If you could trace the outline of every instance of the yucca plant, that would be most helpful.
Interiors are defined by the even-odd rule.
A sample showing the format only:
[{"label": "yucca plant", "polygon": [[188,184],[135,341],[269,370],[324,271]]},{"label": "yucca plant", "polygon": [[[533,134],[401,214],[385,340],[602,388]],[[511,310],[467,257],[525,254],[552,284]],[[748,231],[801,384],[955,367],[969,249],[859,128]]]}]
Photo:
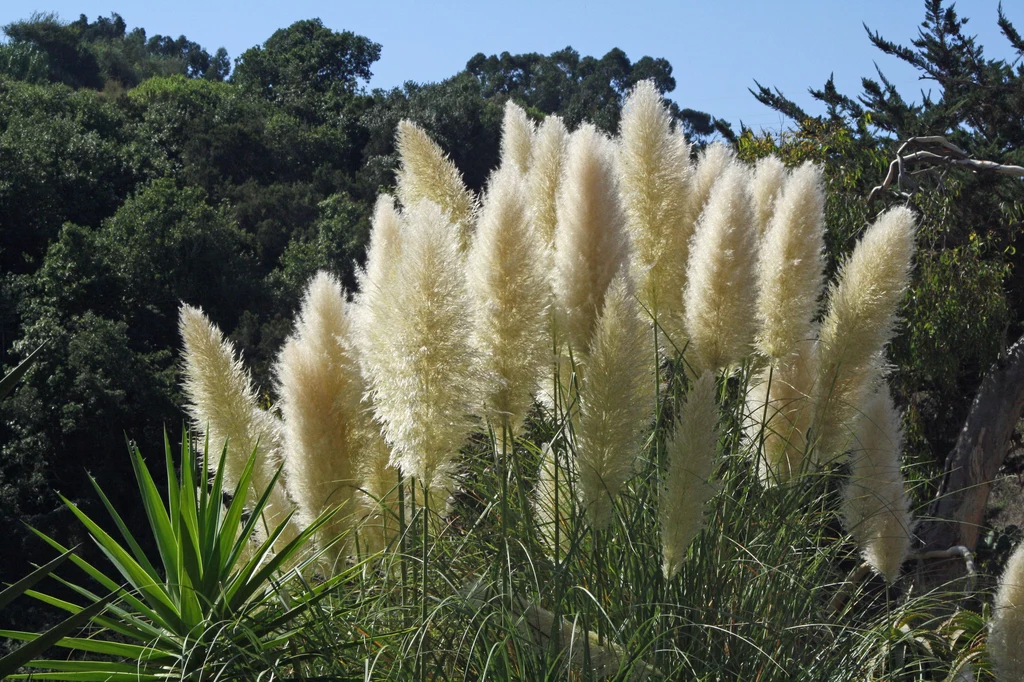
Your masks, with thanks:
[{"label": "yucca plant", "polygon": [[[73,614],[77,626],[91,626],[83,636],[65,636],[47,643],[75,652],[67,659],[12,660],[34,671],[11,675],[11,679],[97,680],[211,679],[246,668],[256,659],[260,670],[290,667],[285,648],[296,620],[350,574],[343,572],[315,587],[295,578],[316,556],[303,556],[310,539],[337,511],[337,507],[323,513],[276,553],[272,550],[284,526],[270,529],[259,544],[252,541],[271,490],[259,490],[255,506],[246,510],[246,494],[254,471],[255,453],[248,458],[235,491],[224,490],[224,457],[211,480],[195,478],[192,450],[186,436],[181,445],[181,477],[176,476],[171,447],[165,436],[166,504],[138,449],[132,446],[130,455],[159,563],[154,564],[94,479],[93,484],[121,537],[117,540],[67,498],[61,498],[108,559],[117,576],[90,563],[45,534],[36,533],[86,573],[96,586],[57,577],[58,581],[88,601],[83,606],[41,591],[20,589],[26,595]],[[32,643],[40,641],[40,634],[0,630],[0,636]],[[200,471],[208,471],[205,456]],[[225,505],[225,492],[232,496]]]}]

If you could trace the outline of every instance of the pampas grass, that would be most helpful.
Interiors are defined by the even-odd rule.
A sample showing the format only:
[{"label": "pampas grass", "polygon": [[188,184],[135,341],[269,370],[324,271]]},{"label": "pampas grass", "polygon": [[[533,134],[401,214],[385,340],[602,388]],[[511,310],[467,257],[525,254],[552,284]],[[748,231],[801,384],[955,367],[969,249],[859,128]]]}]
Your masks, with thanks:
[{"label": "pampas grass", "polygon": [[898,207],[885,211],[865,233],[849,258],[841,267],[838,282],[830,288],[828,312],[822,322],[819,340],[819,367],[815,390],[817,403],[814,426],[817,433],[816,454],[820,460],[827,461],[842,454],[850,440],[850,426],[856,422],[857,409],[867,398],[880,376],[885,346],[892,337],[898,308],[908,284],[914,251],[915,217],[909,209]]},{"label": "pampas grass", "polygon": [[689,223],[697,223],[711,196],[714,186],[728,167],[737,163],[736,155],[732,148],[718,141],[707,146],[700,154],[692,174],[691,189],[688,199],[687,214]]},{"label": "pampas grass", "polygon": [[531,163],[528,172],[528,192],[534,228],[545,247],[553,252],[557,219],[557,201],[568,144],[568,133],[562,120],[558,116],[552,115],[545,118],[534,134],[531,150]]},{"label": "pampas grass", "polygon": [[468,249],[476,212],[476,202],[474,196],[465,186],[459,171],[443,151],[424,131],[411,121],[403,120],[398,125],[396,141],[401,163],[396,177],[398,196],[404,208],[410,209],[423,200],[429,200],[440,207],[458,232],[461,250]]},{"label": "pampas grass", "polygon": [[484,391],[484,412],[502,442],[505,425],[509,427],[509,437],[517,432],[530,406],[537,376],[549,365],[548,314],[550,293],[541,244],[529,222],[525,179],[516,169],[504,167],[491,176],[474,242],[467,260],[466,275],[473,317],[473,342],[486,385]]},{"label": "pampas grass", "polygon": [[[311,282],[303,300],[295,332],[285,343],[275,367],[279,388],[287,487],[298,508],[297,519],[302,526],[310,524],[324,511],[333,506],[344,506],[320,532],[321,544],[328,542],[351,528],[352,499],[357,484],[353,463],[362,449],[362,396],[364,389],[354,345],[351,320],[344,293],[338,281],[322,271]],[[337,562],[345,553],[345,544],[335,544],[327,556],[330,563]]]},{"label": "pampas grass", "polygon": [[671,580],[681,568],[689,545],[702,527],[706,504],[713,497],[715,490],[709,480],[713,472],[718,438],[718,410],[715,398],[715,379],[711,372],[705,371],[692,387],[682,408],[681,416],[666,446],[668,465],[665,481],[660,493],[659,512],[662,547],[662,569],[666,579]]},{"label": "pampas grass", "polygon": [[677,349],[684,346],[682,293],[686,283],[686,270],[693,223],[688,220],[687,204],[690,182],[689,146],[682,134],[672,133],[670,114],[653,82],[642,80],[631,93],[623,106],[618,166],[623,204],[627,219],[626,224],[631,241],[631,269],[639,300],[665,330]]},{"label": "pampas grass", "polygon": [[446,213],[433,202],[422,201],[404,213],[405,226],[400,260],[395,270],[393,289],[365,299],[366,312],[356,318],[361,325],[374,319],[384,332],[363,329],[360,335],[367,349],[367,380],[375,414],[393,451],[393,461],[405,475],[417,477],[426,487],[440,491],[447,488],[456,467],[455,456],[473,426],[469,418],[478,390],[473,369],[474,355],[471,346],[470,308],[464,281],[458,236]]},{"label": "pampas grass", "polygon": [[756,339],[756,347],[761,353],[775,361],[781,360],[793,352],[798,343],[809,338],[812,323],[818,308],[822,287],[824,263],[824,183],[820,167],[807,163],[792,172],[782,191],[762,243],[758,264],[757,319],[760,327]]},{"label": "pampas grass", "polygon": [[582,502],[595,528],[606,528],[611,521],[613,501],[633,471],[633,466],[640,449],[642,436],[649,425],[654,410],[653,369],[645,332],[646,326],[639,313],[628,276],[622,272],[609,287],[593,340],[584,358],[584,377],[580,390],[580,405],[576,425],[577,463]]},{"label": "pampas grass", "polygon": [[534,125],[529,119],[525,111],[519,106],[510,100],[505,105],[502,128],[501,147],[501,166],[510,167],[522,174],[526,173],[530,167],[532,139],[534,134]]},{"label": "pampas grass", "polygon": [[901,564],[908,556],[912,539],[909,506],[900,469],[900,458],[903,442],[903,434],[899,416],[893,404],[887,388],[883,387],[874,393],[867,402],[857,428],[850,480],[844,492],[844,511],[845,522],[867,562],[891,584],[898,577]]},{"label": "pampas grass", "polygon": [[[196,431],[205,438],[213,452],[208,453],[211,468],[215,469],[220,459],[219,453],[224,452],[224,477],[230,488],[235,488],[251,453],[256,452],[251,488],[244,493],[252,504],[256,501],[255,492],[268,489],[281,464],[282,438],[279,420],[257,406],[257,394],[241,362],[230,343],[199,308],[183,304],[179,313],[179,329],[184,342],[184,376],[183,387],[188,401],[186,407]],[[273,530],[286,521],[295,508],[283,485],[275,485],[264,509],[265,529]],[[286,543],[296,534],[295,525],[289,523],[279,542]]]},{"label": "pampas grass", "polygon": [[558,196],[558,220],[555,238],[553,285],[556,308],[558,332],[566,343],[577,352],[586,349],[594,332],[608,286],[626,259],[628,242],[624,231],[625,221],[618,199],[618,191],[610,141],[587,123],[570,136],[565,172]]},{"label": "pampas grass", "polygon": [[751,192],[754,203],[758,233],[762,238],[767,231],[776,207],[776,203],[787,177],[787,173],[784,163],[777,157],[773,155],[758,160],[754,167],[751,182]]},{"label": "pampas grass", "polygon": [[1001,682],[1008,682],[1024,679],[1024,541],[1017,547],[1007,563],[1000,579],[998,589],[994,600],[990,634],[988,640],[988,651],[997,679]]},{"label": "pampas grass", "polygon": [[692,363],[699,373],[704,369],[716,370],[742,361],[751,351],[756,329],[755,307],[757,284],[756,276],[757,242],[753,223],[754,217],[747,186],[746,172],[739,165],[731,164],[725,169],[718,180],[697,226],[691,249],[685,298],[685,319],[693,356]]}]

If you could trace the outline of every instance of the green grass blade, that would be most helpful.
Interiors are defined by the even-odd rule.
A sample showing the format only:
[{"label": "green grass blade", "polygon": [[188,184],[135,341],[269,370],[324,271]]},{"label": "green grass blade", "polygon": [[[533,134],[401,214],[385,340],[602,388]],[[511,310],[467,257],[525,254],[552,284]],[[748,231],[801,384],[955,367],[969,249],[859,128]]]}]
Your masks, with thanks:
[{"label": "green grass blade", "polygon": [[44,565],[38,568],[20,580],[12,584],[0,593],[0,610],[8,605],[12,600],[21,595],[27,590],[44,578],[49,575],[61,565],[73,554],[77,547],[75,547],[65,552],[56,558]]},{"label": "green grass blade", "polygon": [[0,659],[0,678],[4,678],[31,661],[36,657],[72,632],[84,626],[95,616],[99,615],[118,592],[113,592],[105,597],[84,608],[40,635],[32,641]]},{"label": "green grass blade", "polygon": [[[53,644],[56,646],[86,652],[139,660],[147,659],[152,656],[153,651],[150,647],[90,638],[70,637],[65,637]],[[32,641],[38,638],[39,634],[35,633],[7,630],[0,630],[0,637],[22,641]]]},{"label": "green grass blade", "polygon": [[17,367],[7,374],[0,378],[0,399],[6,397],[35,362],[37,354],[42,350],[46,343],[42,344],[29,354]]},{"label": "green grass blade", "polygon": [[178,559],[178,545],[168,514],[154,481],[137,447],[130,449],[130,457],[136,477],[145,512],[166,572],[166,583],[175,593],[179,580],[177,573]]}]

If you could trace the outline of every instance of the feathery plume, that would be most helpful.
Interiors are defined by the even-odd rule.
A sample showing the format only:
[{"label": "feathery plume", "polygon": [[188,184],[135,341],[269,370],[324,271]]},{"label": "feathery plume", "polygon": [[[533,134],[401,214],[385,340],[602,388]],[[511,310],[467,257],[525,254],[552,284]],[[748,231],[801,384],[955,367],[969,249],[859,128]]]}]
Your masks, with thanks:
[{"label": "feathery plume", "polygon": [[[295,333],[286,342],[279,355],[275,368],[279,389],[284,428],[285,473],[289,492],[298,505],[297,518],[302,526],[308,525],[327,508],[345,505],[318,534],[320,543],[329,542],[351,528],[352,498],[356,484],[353,460],[362,447],[359,430],[364,388],[352,339],[352,327],[344,293],[339,282],[329,274],[320,271],[311,282],[303,300]],[[333,545],[325,556],[330,567],[344,556],[346,543]]]},{"label": "feathery plume", "polygon": [[[198,433],[206,438],[213,452],[209,453],[211,468],[217,465],[220,454],[224,452],[224,478],[232,489],[236,488],[249,456],[256,450],[256,458],[250,489],[244,493],[251,504],[269,487],[281,463],[281,430],[277,419],[257,406],[257,395],[240,358],[236,355],[232,345],[198,307],[182,305],[179,314],[179,329],[184,342],[184,389],[188,401],[186,408]],[[263,512],[267,530],[272,530],[284,523],[294,506],[285,494],[283,474],[273,488]],[[279,542],[287,542],[297,531],[290,521]]]},{"label": "feathery plume", "polygon": [[391,453],[379,428],[364,411],[364,427],[361,440],[363,448],[356,463],[359,487],[355,497],[358,534],[360,549],[364,554],[372,554],[384,550],[393,543],[399,532],[399,501],[398,490],[399,470],[390,464]]},{"label": "feathery plume", "polygon": [[760,237],[764,237],[776,208],[776,204],[787,178],[786,167],[775,154],[758,160],[754,167],[751,183],[751,188],[755,209],[757,230]]},{"label": "feathery plume", "polygon": [[515,168],[518,172],[523,174],[527,173],[530,166],[532,138],[534,133],[534,125],[529,119],[524,109],[509,99],[505,105],[502,129],[501,146],[501,165]]},{"label": "feathery plume", "polygon": [[503,167],[492,175],[483,207],[477,232],[467,260],[466,275],[473,315],[473,343],[481,363],[480,368],[489,385],[484,396],[485,412],[501,440],[506,416],[511,435],[517,432],[531,404],[537,376],[548,366],[550,358],[548,331],[549,288],[540,245],[529,221],[525,179],[516,169]]},{"label": "feathery plume", "polygon": [[756,340],[757,349],[772,360],[780,360],[793,351],[797,344],[808,338],[822,290],[824,262],[824,186],[821,168],[808,162],[792,172],[781,193],[769,226],[761,245],[758,273],[757,319],[760,325]]},{"label": "feathery plume", "polygon": [[737,164],[730,164],[715,185],[695,232],[688,269],[685,315],[686,327],[694,354],[694,367],[714,370],[739,362],[750,353],[756,330],[755,308],[757,243],[753,223],[754,218],[744,169]]},{"label": "feathery plume", "polygon": [[548,250],[553,250],[557,221],[557,201],[567,149],[568,133],[564,124],[559,116],[551,115],[545,118],[534,134],[531,157],[531,164],[528,174],[528,194],[531,205],[531,212],[534,228]]},{"label": "feathery plume", "polygon": [[704,210],[710,198],[714,186],[728,167],[737,163],[735,152],[728,146],[719,142],[715,142],[704,149],[701,153],[692,174],[690,193],[688,199],[688,221],[692,224],[696,224]]},{"label": "feathery plume", "polygon": [[757,380],[748,392],[746,400],[748,417],[745,425],[746,437],[755,448],[761,447],[758,472],[761,482],[769,486],[790,481],[806,470],[807,437],[814,412],[813,394],[817,370],[817,348],[815,336],[812,332],[798,343],[794,351],[774,364],[761,370]]},{"label": "feathery plume", "polygon": [[560,560],[565,556],[571,540],[570,536],[573,501],[572,490],[575,484],[576,475],[572,468],[572,458],[564,464],[555,460],[557,455],[548,443],[543,446],[537,483],[533,502],[534,516],[542,540],[551,557]]},{"label": "feathery plume", "polygon": [[358,317],[361,325],[373,319],[380,327],[370,335],[364,328],[359,336],[367,347],[367,378],[377,419],[383,424],[385,437],[393,452],[393,464],[431,489],[446,488],[454,469],[454,456],[470,430],[469,410],[476,396],[470,340],[470,314],[457,235],[444,211],[433,202],[423,201],[410,208],[403,217],[409,223],[403,234],[401,259],[395,271],[392,290],[383,295],[365,298],[366,313]]},{"label": "feathery plume", "polygon": [[891,584],[898,576],[901,565],[908,555],[912,540],[909,501],[905,493],[899,460],[903,442],[903,435],[899,417],[887,388],[882,386],[867,402],[862,417],[858,422],[856,445],[852,458],[852,468],[850,480],[844,492],[844,510],[845,523],[860,548],[865,560]]},{"label": "feathery plume", "polygon": [[999,586],[995,596],[988,640],[988,650],[997,679],[1001,682],[1007,682],[1024,679],[1024,541],[1018,546],[1010,558],[999,581]]},{"label": "feathery plume", "polygon": [[388,339],[398,331],[388,326],[398,321],[395,316],[388,313],[396,306],[400,285],[396,279],[399,266],[402,260],[404,226],[391,196],[385,194],[378,197],[372,222],[365,269],[358,269],[356,273],[360,293],[356,295],[353,310],[353,322],[355,329],[355,340],[363,376],[367,378],[391,361]]},{"label": "feathery plume", "polygon": [[577,465],[583,504],[596,528],[606,528],[612,519],[612,502],[633,472],[633,466],[642,444],[642,436],[654,411],[653,369],[646,341],[646,324],[639,314],[628,275],[624,268],[608,288],[602,312],[598,319],[592,343],[584,357],[585,375],[580,390],[580,403],[575,432]]},{"label": "feathery plume", "polygon": [[618,199],[618,190],[609,140],[588,123],[570,135],[565,173],[558,197],[558,220],[556,232],[553,283],[559,334],[576,351],[587,349],[609,285],[627,255],[627,243],[624,228],[625,221]]},{"label": "feathery plume", "polygon": [[666,579],[671,580],[679,571],[685,558],[687,548],[703,526],[703,518],[706,504],[714,496],[715,490],[709,479],[713,473],[718,434],[718,412],[715,400],[715,375],[706,370],[691,388],[672,436],[666,446],[668,465],[667,475],[660,497],[660,517],[663,559],[663,571]]},{"label": "feathery plume", "polygon": [[631,272],[636,285],[638,299],[657,319],[677,348],[684,347],[682,315],[689,242],[694,224],[688,220],[687,202],[690,180],[689,146],[682,134],[672,132],[670,114],[652,81],[646,80],[636,85],[623,106],[618,168],[627,229],[631,239]]},{"label": "feathery plume", "polygon": [[817,403],[814,424],[817,440],[815,447],[816,456],[823,462],[842,454],[849,439],[849,426],[855,422],[857,406],[864,402],[881,373],[885,346],[892,337],[898,307],[908,285],[914,249],[915,217],[909,209],[898,207],[887,211],[867,230],[849,258],[841,267],[838,282],[830,288],[828,311],[821,325],[819,341],[819,369],[815,393]]},{"label": "feathery plume", "polygon": [[408,210],[425,198],[441,207],[459,234],[461,250],[468,249],[476,211],[476,203],[473,194],[467,189],[457,168],[438,145],[419,127],[407,119],[399,123],[397,131],[397,146],[401,161],[397,176],[397,194],[404,208]]}]

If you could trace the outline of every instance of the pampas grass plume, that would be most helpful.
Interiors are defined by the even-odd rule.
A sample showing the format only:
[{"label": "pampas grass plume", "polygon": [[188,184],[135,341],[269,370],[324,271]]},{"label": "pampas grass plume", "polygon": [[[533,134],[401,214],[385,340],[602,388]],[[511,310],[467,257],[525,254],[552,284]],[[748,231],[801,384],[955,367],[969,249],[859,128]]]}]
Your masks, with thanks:
[{"label": "pampas grass plume", "polygon": [[990,624],[991,630],[988,639],[988,650],[997,679],[1001,682],[1009,682],[1024,679],[1024,542],[1021,542],[1011,556],[1000,579],[993,605],[993,613]]},{"label": "pampas grass plume", "polygon": [[757,319],[760,326],[756,342],[759,351],[773,360],[780,360],[792,352],[800,341],[808,338],[822,288],[824,261],[824,184],[821,167],[806,162],[791,174],[783,189],[761,247],[758,271]]},{"label": "pampas grass plume", "polygon": [[[186,408],[198,433],[205,435],[211,449],[210,462],[214,467],[225,443],[224,478],[231,488],[236,488],[249,456],[256,450],[256,458],[250,488],[245,494],[250,503],[255,503],[259,495],[268,488],[281,463],[282,437],[278,420],[257,406],[257,396],[241,360],[236,354],[231,344],[198,307],[182,305],[179,314],[179,329],[184,342],[184,389],[188,403]],[[283,473],[272,489],[263,513],[268,527],[262,530],[272,530],[286,521],[294,506],[285,493]],[[289,523],[279,542],[287,542],[296,533],[294,524]]]},{"label": "pampas grass plume", "polygon": [[888,389],[883,386],[870,398],[858,423],[855,449],[852,456],[852,467],[850,481],[844,492],[844,511],[845,522],[867,562],[891,584],[898,576],[900,567],[910,552],[912,522],[899,461],[903,440],[900,418],[892,402]]},{"label": "pampas grass plume", "polygon": [[685,345],[682,337],[683,291],[686,280],[686,266],[693,223],[688,220],[687,203],[690,181],[689,146],[682,134],[672,133],[670,114],[653,82],[648,80],[640,82],[629,95],[623,107],[619,156],[620,187],[627,220],[626,224],[631,240],[631,266],[639,300],[666,330],[677,347]]},{"label": "pampas grass plume", "polygon": [[576,455],[582,500],[595,528],[607,528],[612,518],[613,501],[631,474],[642,443],[642,436],[653,414],[654,404],[653,364],[648,351],[646,324],[639,313],[628,275],[623,271],[613,281],[608,290],[589,350],[584,357],[585,372],[580,392],[580,405],[576,429]]},{"label": "pampas grass plume", "polygon": [[729,164],[716,183],[696,229],[691,247],[685,303],[685,321],[694,354],[694,366],[700,371],[707,369],[715,370],[738,362],[749,355],[756,331],[755,318],[757,242],[753,224],[754,218],[744,169],[737,164]]},{"label": "pampas grass plume", "polygon": [[530,165],[532,140],[534,133],[534,125],[529,119],[523,108],[509,100],[505,106],[503,119],[501,143],[501,165],[511,167],[523,174],[528,172]]},{"label": "pampas grass plume", "polygon": [[840,455],[848,441],[847,426],[855,421],[857,406],[865,401],[879,375],[885,346],[892,337],[898,308],[908,284],[914,251],[915,217],[909,209],[898,207],[887,211],[867,230],[849,258],[841,267],[838,282],[830,290],[828,311],[821,325],[819,340],[819,374],[817,379],[815,429],[818,435],[817,454],[823,461]]},{"label": "pampas grass plume", "polygon": [[559,332],[567,343],[578,352],[587,348],[604,302],[605,292],[627,256],[627,241],[624,229],[625,220],[620,204],[610,141],[589,124],[585,124],[570,136],[565,172],[558,196],[558,222],[555,237],[553,284]]},{"label": "pampas grass plume", "polygon": [[551,115],[546,117],[535,132],[531,149],[531,163],[528,173],[528,194],[531,205],[531,214],[535,230],[547,249],[553,250],[557,219],[557,199],[567,151],[568,133],[564,124],[559,116]]},{"label": "pampas grass plume", "polygon": [[695,224],[699,219],[709,200],[714,186],[720,177],[728,167],[737,163],[736,155],[732,148],[719,142],[707,146],[701,153],[692,174],[691,189],[688,199],[687,213],[689,222]]},{"label": "pampas grass plume", "polygon": [[394,287],[384,296],[365,299],[369,310],[359,318],[361,324],[374,319],[382,330],[369,335],[365,329],[359,334],[367,348],[367,378],[377,419],[383,426],[386,439],[393,451],[393,461],[404,474],[417,477],[424,485],[435,489],[446,488],[454,469],[454,457],[470,430],[469,409],[476,401],[477,389],[474,379],[469,305],[457,235],[444,211],[431,201],[421,201],[406,212],[401,258],[395,272]]},{"label": "pampas grass plume", "polygon": [[772,217],[775,211],[776,204],[787,177],[785,165],[777,156],[772,155],[758,160],[754,167],[751,183],[751,191],[755,207],[756,223],[759,235],[763,237],[767,230]]},{"label": "pampas grass plume", "polygon": [[466,275],[473,315],[473,340],[488,387],[484,397],[486,413],[501,441],[505,422],[510,426],[510,436],[517,432],[532,402],[532,394],[537,377],[550,361],[548,333],[549,286],[541,246],[530,224],[525,179],[514,167],[503,167],[491,176],[473,245],[467,260]]},{"label": "pampas grass plume", "polygon": [[[363,384],[352,339],[352,326],[344,293],[339,282],[329,274],[320,271],[311,282],[303,300],[295,333],[286,341],[275,367],[284,427],[284,450],[288,489],[297,504],[299,524],[307,525],[326,509],[339,505],[345,506],[320,533],[320,542],[328,542],[351,528],[352,499],[356,484],[353,459],[359,456]],[[335,563],[344,555],[344,544],[335,544],[327,556]]]},{"label": "pampas grass plume", "polygon": [[663,571],[666,579],[671,580],[679,571],[685,558],[687,548],[702,527],[706,504],[713,497],[715,490],[709,479],[713,472],[717,441],[718,410],[715,400],[715,380],[711,371],[705,371],[691,388],[672,436],[666,445],[668,464],[667,476],[661,492],[659,504],[663,559]]},{"label": "pampas grass plume", "polygon": [[404,120],[399,123],[397,131],[397,146],[401,163],[397,176],[397,194],[404,208],[410,209],[420,201],[426,199],[440,206],[457,229],[460,237],[460,249],[468,249],[476,211],[476,203],[473,194],[467,189],[457,168],[438,145],[417,125],[408,120]]}]

